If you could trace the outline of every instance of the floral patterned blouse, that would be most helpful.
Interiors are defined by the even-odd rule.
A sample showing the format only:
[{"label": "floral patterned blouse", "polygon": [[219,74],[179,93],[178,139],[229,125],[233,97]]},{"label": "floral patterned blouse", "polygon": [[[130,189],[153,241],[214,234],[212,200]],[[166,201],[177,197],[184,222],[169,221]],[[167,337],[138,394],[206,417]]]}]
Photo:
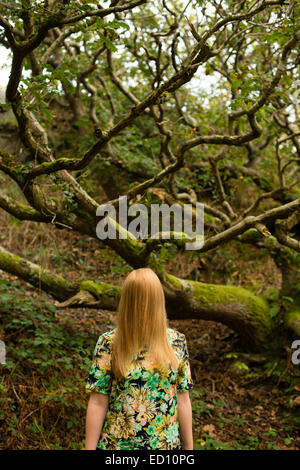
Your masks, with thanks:
[{"label": "floral patterned blouse", "polygon": [[99,336],[94,352],[93,360],[86,386],[86,392],[95,391],[109,395],[109,404],[102,430],[97,446],[97,450],[164,450],[181,449],[179,430],[177,402],[177,391],[184,392],[192,389],[193,384],[185,335],[175,330],[168,328],[168,338],[179,361],[178,369],[170,369],[163,373],[153,370],[153,362],[149,359],[146,349],[134,357],[129,373],[124,379],[120,380],[111,374],[111,350],[113,337],[116,329],[106,332]]}]

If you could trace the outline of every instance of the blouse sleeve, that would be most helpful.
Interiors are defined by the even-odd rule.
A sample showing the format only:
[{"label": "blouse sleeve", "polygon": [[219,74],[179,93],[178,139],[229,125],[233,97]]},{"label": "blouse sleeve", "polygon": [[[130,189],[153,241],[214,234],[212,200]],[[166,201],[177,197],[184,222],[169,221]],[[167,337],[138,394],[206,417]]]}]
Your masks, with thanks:
[{"label": "blouse sleeve", "polygon": [[102,333],[99,337],[94,350],[92,363],[88,378],[85,389],[88,393],[93,391],[105,394],[110,394],[111,390],[111,361],[110,346],[108,341],[106,337]]},{"label": "blouse sleeve", "polygon": [[186,339],[184,335],[182,349],[182,355],[179,364],[176,384],[178,393],[179,392],[185,392],[191,390],[193,387],[193,381],[191,377],[191,372],[189,360],[189,356]]}]

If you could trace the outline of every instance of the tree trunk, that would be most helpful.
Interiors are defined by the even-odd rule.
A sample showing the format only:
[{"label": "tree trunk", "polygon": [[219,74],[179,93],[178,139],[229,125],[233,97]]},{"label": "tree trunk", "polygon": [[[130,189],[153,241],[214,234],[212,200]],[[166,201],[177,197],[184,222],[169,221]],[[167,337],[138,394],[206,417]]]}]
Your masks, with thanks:
[{"label": "tree trunk", "polygon": [[286,310],[284,318],[285,325],[294,333],[299,337],[300,335],[300,256],[298,254],[287,247],[279,247],[274,253],[274,259],[282,274],[282,286],[281,293],[283,298],[285,297],[287,305],[289,306]]},{"label": "tree trunk", "polygon": [[166,297],[169,311],[169,317],[173,319],[183,319],[188,318],[209,320],[223,323],[239,334],[245,345],[249,347],[252,351],[262,351],[269,348],[270,337],[273,331],[273,326],[270,315],[268,302],[264,297],[255,295],[248,290],[243,288],[232,286],[209,284],[188,280],[180,279],[172,275],[168,274],[166,276],[167,286],[165,286]]},{"label": "tree trunk", "polygon": [[[253,228],[245,232],[239,239],[244,242],[248,242],[255,245],[259,244],[267,249],[274,260],[282,275],[281,290],[280,294],[282,303],[286,306],[282,310],[282,320],[284,325],[291,332],[299,337],[300,335],[300,258],[299,254],[290,248],[282,245],[273,237],[268,237],[264,239],[263,235]],[[278,331],[277,336],[282,335],[283,331]]]}]

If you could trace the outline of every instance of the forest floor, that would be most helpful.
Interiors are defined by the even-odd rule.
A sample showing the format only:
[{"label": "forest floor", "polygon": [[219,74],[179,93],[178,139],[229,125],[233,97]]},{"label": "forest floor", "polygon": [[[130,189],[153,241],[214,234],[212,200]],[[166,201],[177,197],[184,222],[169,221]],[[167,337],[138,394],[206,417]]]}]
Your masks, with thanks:
[{"label": "forest floor", "polygon": [[[7,342],[8,352],[13,358],[19,348],[18,358],[6,367],[1,366],[0,393],[0,426],[7,431],[0,441],[0,449],[46,449],[83,448],[84,422],[87,399],[83,389],[94,344],[99,334],[114,327],[115,316],[112,312],[89,309],[64,309],[43,307],[43,301],[57,305],[50,297],[11,276],[0,271],[0,305],[2,338]],[[186,319],[169,321],[169,326],[184,333],[187,339],[194,387],[191,393],[193,412],[195,449],[267,449],[292,450],[300,449],[300,369],[284,357],[280,360],[257,362],[260,358],[244,355],[237,334],[222,324],[208,321]],[[119,284],[129,268],[114,252],[94,241],[63,230],[54,232],[41,224],[26,223],[24,228],[14,220],[7,236],[0,241],[6,248],[63,275],[69,279],[80,276],[87,279],[96,279]],[[234,243],[199,259],[195,253],[177,254],[175,259],[166,262],[166,268],[174,275],[207,282],[224,283],[245,287],[260,295],[266,288],[278,289],[280,285],[280,274],[270,259],[253,248],[246,249]],[[56,332],[57,347],[46,339],[48,328],[61,328],[64,333],[67,324],[68,339],[82,334],[83,342],[70,346],[74,357],[56,359],[43,369],[41,361],[31,358],[38,346],[41,357],[43,351],[55,353],[63,342]],[[25,352],[24,341],[34,341],[26,331],[29,324],[35,327],[35,347]],[[33,306],[38,304],[48,323],[41,327],[38,323],[42,318]],[[9,310],[12,320],[2,320]],[[81,355],[80,361],[76,359],[77,348]],[[10,297],[10,285],[15,286]],[[6,226],[9,221],[0,218]]]}]

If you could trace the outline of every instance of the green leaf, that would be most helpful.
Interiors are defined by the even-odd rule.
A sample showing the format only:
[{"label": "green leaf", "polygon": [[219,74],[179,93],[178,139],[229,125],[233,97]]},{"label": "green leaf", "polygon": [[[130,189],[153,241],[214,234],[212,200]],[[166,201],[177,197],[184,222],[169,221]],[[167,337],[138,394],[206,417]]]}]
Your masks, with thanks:
[{"label": "green leaf", "polygon": [[104,24],[104,28],[109,28],[118,29],[118,28],[122,27],[128,30],[130,29],[129,25],[127,23],[120,21],[119,21],[113,20],[115,21],[111,21]]},{"label": "green leaf", "polygon": [[278,313],[280,309],[280,308],[279,304],[273,304],[270,308],[270,314],[271,318],[274,318]]},{"label": "green leaf", "polygon": [[111,40],[103,34],[101,33],[99,33],[100,39],[100,44],[104,43],[109,49],[115,52],[117,51],[117,47],[113,44]]}]

